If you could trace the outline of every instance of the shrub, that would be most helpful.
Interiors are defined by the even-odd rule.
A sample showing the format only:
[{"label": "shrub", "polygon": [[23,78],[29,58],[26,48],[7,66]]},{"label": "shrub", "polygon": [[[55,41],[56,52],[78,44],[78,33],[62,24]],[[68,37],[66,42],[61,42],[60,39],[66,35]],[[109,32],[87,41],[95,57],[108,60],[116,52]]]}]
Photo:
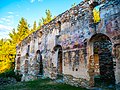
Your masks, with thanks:
[{"label": "shrub", "polygon": [[21,81],[21,79],[22,75],[16,74],[15,73],[13,69],[9,69],[11,70],[7,70],[6,72],[0,74],[0,77],[7,78],[9,77],[17,79],[15,80],[17,81]]}]

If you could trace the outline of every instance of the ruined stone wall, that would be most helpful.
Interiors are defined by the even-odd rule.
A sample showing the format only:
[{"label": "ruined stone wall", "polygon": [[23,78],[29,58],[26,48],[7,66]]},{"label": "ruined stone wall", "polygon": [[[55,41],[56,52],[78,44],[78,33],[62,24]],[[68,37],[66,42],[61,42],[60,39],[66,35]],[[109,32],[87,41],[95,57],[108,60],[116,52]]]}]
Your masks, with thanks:
[{"label": "ruined stone wall", "polygon": [[[120,83],[120,78],[119,80],[120,74],[120,69],[118,65],[120,65],[119,61],[120,61],[118,57],[117,58],[115,54],[116,54],[117,51],[119,54],[119,48],[117,48],[115,47],[119,47],[120,41],[120,37],[119,39],[120,33],[120,5],[119,0],[117,1],[117,0],[110,3],[105,4],[101,9],[100,12],[101,21],[97,26],[97,32],[100,33],[98,32],[106,34],[111,40],[112,44],[113,48],[112,46],[112,51],[113,59],[114,63],[117,63],[115,64],[114,65],[114,71],[115,73],[116,83]],[[115,51],[114,49],[115,48]]]},{"label": "ruined stone wall", "polygon": [[[40,64],[41,62],[40,57],[42,56],[43,73],[42,76],[45,77],[49,77],[53,79],[57,79],[58,75],[63,75],[64,79],[64,83],[65,82],[72,85],[88,87],[91,83],[91,87],[95,82],[94,79],[95,75],[99,75],[101,69],[99,68],[103,63],[99,65],[99,59],[95,53],[94,48],[94,42],[96,43],[97,40],[102,40],[105,36],[109,41],[109,38],[112,44],[112,48],[110,49],[112,53],[114,65],[113,64],[115,75],[116,83],[120,83],[120,60],[119,56],[120,50],[120,37],[119,39],[120,33],[120,15],[119,17],[120,11],[120,5],[119,0],[99,0],[98,5],[94,7],[93,8],[94,4],[92,0],[88,1],[85,1],[61,14],[49,23],[41,27],[41,29],[33,33],[24,39],[17,47],[16,65],[15,70],[16,71],[18,70],[23,75],[22,80],[25,81],[37,79],[39,77],[41,77],[40,68]],[[95,22],[96,17],[93,17],[93,9],[97,9],[99,13],[97,13],[98,17],[97,21]],[[103,45],[106,47],[107,44]],[[95,68],[92,68],[92,64],[93,66]],[[39,51],[40,49],[40,53],[38,53]],[[62,57],[62,62],[61,60]]]}]

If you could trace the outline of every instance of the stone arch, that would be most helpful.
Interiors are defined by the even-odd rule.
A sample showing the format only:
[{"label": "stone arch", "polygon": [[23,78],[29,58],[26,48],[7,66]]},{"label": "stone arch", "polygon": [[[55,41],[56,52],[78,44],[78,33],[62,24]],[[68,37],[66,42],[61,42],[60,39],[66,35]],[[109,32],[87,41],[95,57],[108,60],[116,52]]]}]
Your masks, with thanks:
[{"label": "stone arch", "polygon": [[43,33],[44,32],[40,31],[38,36],[41,38],[43,34]]},{"label": "stone arch", "polygon": [[[88,63],[89,68],[88,70],[90,78],[90,84],[92,85],[96,85],[98,82],[99,81],[100,82],[99,85],[102,84],[115,84],[115,77],[113,65],[112,49],[112,43],[110,39],[107,35],[100,33],[98,33],[94,35],[90,38],[89,43],[89,65]],[[98,81],[96,81],[97,79]]]},{"label": "stone arch", "polygon": [[57,23],[57,26],[60,34],[61,31],[61,22],[59,20]]},{"label": "stone arch", "polygon": [[89,41],[90,42],[92,42],[98,39],[102,39],[98,37],[104,36],[101,38],[104,38],[110,41],[111,41],[109,37],[107,35],[100,33],[96,33],[98,34],[94,34],[93,37],[92,35]]},{"label": "stone arch", "polygon": [[[104,38],[110,42],[111,42],[111,40],[107,35],[101,33],[97,33],[97,34],[92,35],[88,41],[89,54],[89,57],[94,54],[93,51],[93,42],[99,41],[101,38],[102,35],[102,38],[106,37]],[[112,44],[113,43],[111,43],[111,44]]]},{"label": "stone arch", "polygon": [[57,45],[53,48],[54,50],[57,55],[57,72],[58,74],[62,74],[63,70],[62,63],[62,46],[61,45]]}]

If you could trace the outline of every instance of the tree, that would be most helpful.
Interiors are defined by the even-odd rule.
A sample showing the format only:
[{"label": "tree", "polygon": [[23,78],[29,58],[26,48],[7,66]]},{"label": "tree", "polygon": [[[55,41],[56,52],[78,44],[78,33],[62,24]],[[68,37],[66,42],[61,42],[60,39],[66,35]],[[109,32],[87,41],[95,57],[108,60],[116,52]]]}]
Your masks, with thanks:
[{"label": "tree", "polygon": [[35,22],[34,20],[33,28],[31,29],[31,33],[37,30],[36,20]]},{"label": "tree", "polygon": [[[22,20],[20,20],[16,31],[14,28],[10,34],[9,32],[10,39],[5,40],[7,39],[1,39],[0,42],[0,65],[1,69],[0,67],[0,73],[4,72],[9,69],[13,67],[13,65],[16,53],[16,45],[18,44],[26,37],[30,34],[30,31],[28,27],[27,21],[23,18],[20,19]],[[34,27],[35,29],[35,26]]]},{"label": "tree", "polygon": [[16,46],[14,45],[10,42],[10,41],[5,39],[1,39],[0,42],[0,73],[2,73],[6,71],[7,70],[8,70],[13,67],[13,64],[15,56],[15,52],[16,52],[14,47]]},{"label": "tree", "polygon": [[14,28],[12,31],[12,32],[9,33],[9,37],[12,39],[8,40],[15,44],[19,43],[20,42],[20,38],[17,32],[16,33]]},{"label": "tree", "polygon": [[72,4],[72,7],[75,7],[76,5],[76,3]]},{"label": "tree", "polygon": [[14,28],[10,34],[9,32],[9,35],[11,39],[11,41],[15,44],[16,44],[20,43],[23,39],[29,35],[31,31],[29,29],[29,25],[28,25],[26,20],[22,17],[20,21],[19,22],[17,29],[17,32]]},{"label": "tree", "polygon": [[46,18],[42,18],[43,24],[47,24],[48,23],[52,20],[52,16],[50,10],[46,10],[45,14],[46,12]]},{"label": "tree", "polygon": [[22,17],[20,21],[19,22],[17,29],[20,39],[20,41],[21,41],[30,34],[30,31],[28,27],[27,21]]},{"label": "tree", "polygon": [[42,19],[39,19],[39,24],[37,28],[38,29],[40,29],[43,24],[43,23]]},{"label": "tree", "polygon": [[33,28],[33,30],[36,30],[37,25],[36,27],[36,21],[34,21]]},{"label": "tree", "polygon": [[53,19],[52,16],[51,11],[50,10],[46,10],[45,15],[46,13],[46,17],[44,18],[43,16],[41,20],[40,18],[38,29],[43,25],[44,25],[48,23]]}]

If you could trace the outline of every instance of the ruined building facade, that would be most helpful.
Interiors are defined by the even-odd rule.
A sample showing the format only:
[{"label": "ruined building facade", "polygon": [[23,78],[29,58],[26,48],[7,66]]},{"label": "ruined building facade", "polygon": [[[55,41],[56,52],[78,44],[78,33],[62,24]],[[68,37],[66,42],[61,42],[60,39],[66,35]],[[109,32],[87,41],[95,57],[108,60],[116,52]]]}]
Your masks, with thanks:
[{"label": "ruined building facade", "polygon": [[40,30],[38,30],[27,37],[16,47],[17,51],[17,53],[15,63],[15,69],[16,73],[22,74],[22,81],[34,80],[40,77],[48,77],[53,79],[57,79],[60,76],[62,76],[62,79],[65,83],[78,86],[83,86],[85,87],[94,86],[98,81],[106,83],[119,84],[120,82],[120,4],[119,0],[95,0],[99,2],[96,2],[93,0],[85,0],[76,6],[66,11],[58,16],[53,20],[47,24],[43,26],[42,26]]}]

